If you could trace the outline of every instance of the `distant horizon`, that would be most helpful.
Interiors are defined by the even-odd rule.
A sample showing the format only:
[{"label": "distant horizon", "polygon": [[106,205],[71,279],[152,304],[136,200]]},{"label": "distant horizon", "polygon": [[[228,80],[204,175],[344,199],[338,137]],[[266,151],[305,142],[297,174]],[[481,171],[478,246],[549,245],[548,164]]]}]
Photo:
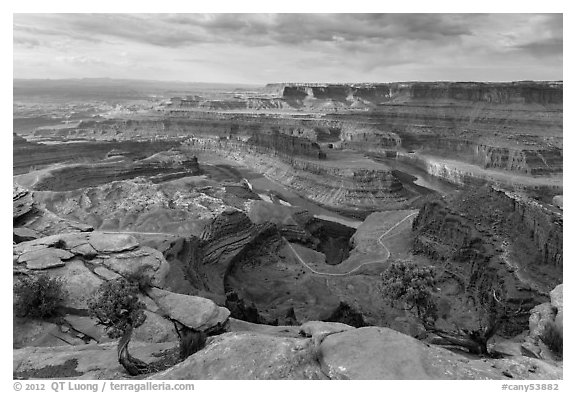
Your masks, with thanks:
[{"label": "distant horizon", "polygon": [[51,80],[83,78],[133,79],[159,81],[168,76],[172,82],[262,85],[269,83],[327,81],[321,83],[354,83],[360,80],[390,83],[397,81],[465,81],[488,82],[519,80],[563,81],[563,14],[459,14],[447,13],[427,14],[347,14],[13,14],[13,78]]},{"label": "distant horizon", "polygon": [[378,84],[401,83],[437,83],[441,82],[450,83],[509,83],[532,82],[563,82],[562,79],[555,80],[553,79],[523,79],[501,80],[418,80],[414,79],[410,80],[380,81],[349,81],[337,82],[315,81],[295,82],[297,81],[274,81],[262,83],[219,82],[190,81],[178,80],[145,79],[139,78],[124,78],[102,77],[76,77],[74,78],[13,78],[13,81],[80,81],[101,80],[120,81],[143,82],[170,83],[195,84],[228,85],[263,86],[273,84]]}]

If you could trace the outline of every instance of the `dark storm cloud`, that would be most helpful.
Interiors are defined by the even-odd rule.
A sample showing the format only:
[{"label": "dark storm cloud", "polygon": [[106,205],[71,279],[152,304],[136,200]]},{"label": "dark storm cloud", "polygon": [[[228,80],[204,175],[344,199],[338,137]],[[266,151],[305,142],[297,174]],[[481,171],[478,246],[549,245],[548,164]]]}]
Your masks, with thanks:
[{"label": "dark storm cloud", "polygon": [[[371,79],[418,79],[428,74],[432,78],[459,79],[478,74],[480,79],[545,78],[561,79],[562,69],[563,22],[561,14],[14,14],[14,53],[15,69],[39,70],[31,65],[33,61],[46,61],[46,66],[41,72],[63,74],[69,73],[103,75],[105,67],[91,69],[88,64],[110,64],[110,76],[132,72],[126,64],[148,69],[151,75],[167,73],[170,77],[200,75],[218,79],[219,74],[226,75],[232,82],[241,77],[243,82],[296,79],[301,80],[324,78],[351,80]],[[70,64],[84,64],[83,68],[71,68]],[[35,51],[44,51],[40,59]]]},{"label": "dark storm cloud", "polygon": [[[332,42],[372,40],[432,40],[471,34],[467,26],[467,18],[449,15],[399,14],[284,14],[273,15],[253,14],[220,14],[208,15],[186,14],[172,15],[67,14],[63,15],[47,15],[44,21],[49,27],[39,28],[15,23],[15,31],[35,31],[40,34],[67,36],[76,39],[90,39],[90,34],[121,38],[154,45],[177,47],[199,43],[240,42],[248,45],[299,44],[314,42]],[[78,30],[86,34],[76,34]]]},{"label": "dark storm cloud", "polygon": [[412,14],[290,14],[267,15],[227,14],[217,14],[202,18],[182,15],[169,19],[183,25],[200,26],[212,40],[231,41],[240,41],[253,45],[267,45],[276,43],[293,44],[300,44],[314,42],[332,42],[372,40],[409,39],[432,40],[439,37],[456,37],[472,33],[467,27],[465,18],[459,16]]}]

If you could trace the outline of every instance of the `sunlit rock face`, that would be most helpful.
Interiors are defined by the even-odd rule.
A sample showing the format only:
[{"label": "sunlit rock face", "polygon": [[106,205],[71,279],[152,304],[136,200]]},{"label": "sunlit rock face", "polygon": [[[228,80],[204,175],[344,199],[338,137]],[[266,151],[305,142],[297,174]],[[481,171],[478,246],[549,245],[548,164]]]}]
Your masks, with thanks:
[{"label": "sunlit rock face", "polygon": [[548,104],[562,104],[562,82],[528,82],[494,83],[464,82],[457,83],[447,82],[397,82],[395,83],[334,84],[295,83],[275,84],[266,85],[267,90],[285,99],[301,100],[308,99],[343,101],[363,100],[375,104],[380,104],[399,99],[409,99],[416,100],[429,99],[433,100],[448,99],[461,101],[484,102],[498,104],[523,103]]}]

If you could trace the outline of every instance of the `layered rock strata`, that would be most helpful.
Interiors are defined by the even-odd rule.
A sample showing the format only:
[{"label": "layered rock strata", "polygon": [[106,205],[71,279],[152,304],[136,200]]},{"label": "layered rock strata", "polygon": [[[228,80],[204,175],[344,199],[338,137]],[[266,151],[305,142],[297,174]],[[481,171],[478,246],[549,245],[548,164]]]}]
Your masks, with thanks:
[{"label": "layered rock strata", "polygon": [[528,82],[487,83],[473,82],[405,82],[383,83],[332,84],[310,83],[293,83],[267,84],[266,90],[285,99],[302,100],[308,98],[349,102],[357,100],[378,104],[400,100],[440,100],[445,99],[461,101],[483,102],[497,104],[511,104],[515,103],[528,104],[562,104],[563,95],[562,82]]},{"label": "layered rock strata", "polygon": [[319,160],[304,160],[273,150],[262,151],[262,147],[254,148],[250,145],[239,141],[220,141],[212,139],[193,138],[188,144],[188,148],[193,152],[208,152],[221,155],[238,162],[274,180],[295,190],[300,196],[322,205],[336,209],[367,210],[398,208],[405,205],[410,196],[401,183],[394,175],[391,170],[375,169],[359,167],[345,168],[334,162],[327,164]]},{"label": "layered rock strata", "polygon": [[449,287],[461,289],[451,295],[456,311],[459,294],[469,294],[473,296],[489,293],[502,293],[502,299],[510,310],[517,310],[516,317],[511,317],[503,328],[503,332],[518,333],[526,327],[527,319],[526,311],[545,300],[548,292],[562,280],[562,221],[560,216],[541,207],[511,197],[505,192],[486,187],[478,190],[465,192],[425,204],[413,223],[414,239],[413,252],[426,254],[441,271]]}]

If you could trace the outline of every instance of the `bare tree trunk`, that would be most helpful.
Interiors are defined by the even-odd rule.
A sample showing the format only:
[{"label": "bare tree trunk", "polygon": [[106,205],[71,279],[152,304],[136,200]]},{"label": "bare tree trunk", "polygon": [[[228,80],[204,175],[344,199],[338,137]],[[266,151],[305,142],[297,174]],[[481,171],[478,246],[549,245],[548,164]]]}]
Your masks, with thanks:
[{"label": "bare tree trunk", "polygon": [[452,333],[446,332],[442,330],[437,329],[431,326],[425,326],[426,330],[431,332],[446,340],[449,344],[456,345],[468,349],[470,353],[481,355],[485,355],[488,354],[487,345],[487,340],[485,340],[481,337],[472,337],[470,334],[462,332],[463,333]]},{"label": "bare tree trunk", "polygon": [[123,366],[130,375],[134,376],[150,372],[151,370],[149,365],[141,360],[131,356],[128,350],[128,345],[131,339],[133,328],[130,324],[121,338],[118,343],[118,359],[119,363]]},{"label": "bare tree trunk", "polygon": [[205,344],[207,336],[204,332],[191,329],[176,321],[173,321],[175,326],[176,331],[179,337],[180,344],[179,353],[180,359],[183,360],[203,348]]}]

